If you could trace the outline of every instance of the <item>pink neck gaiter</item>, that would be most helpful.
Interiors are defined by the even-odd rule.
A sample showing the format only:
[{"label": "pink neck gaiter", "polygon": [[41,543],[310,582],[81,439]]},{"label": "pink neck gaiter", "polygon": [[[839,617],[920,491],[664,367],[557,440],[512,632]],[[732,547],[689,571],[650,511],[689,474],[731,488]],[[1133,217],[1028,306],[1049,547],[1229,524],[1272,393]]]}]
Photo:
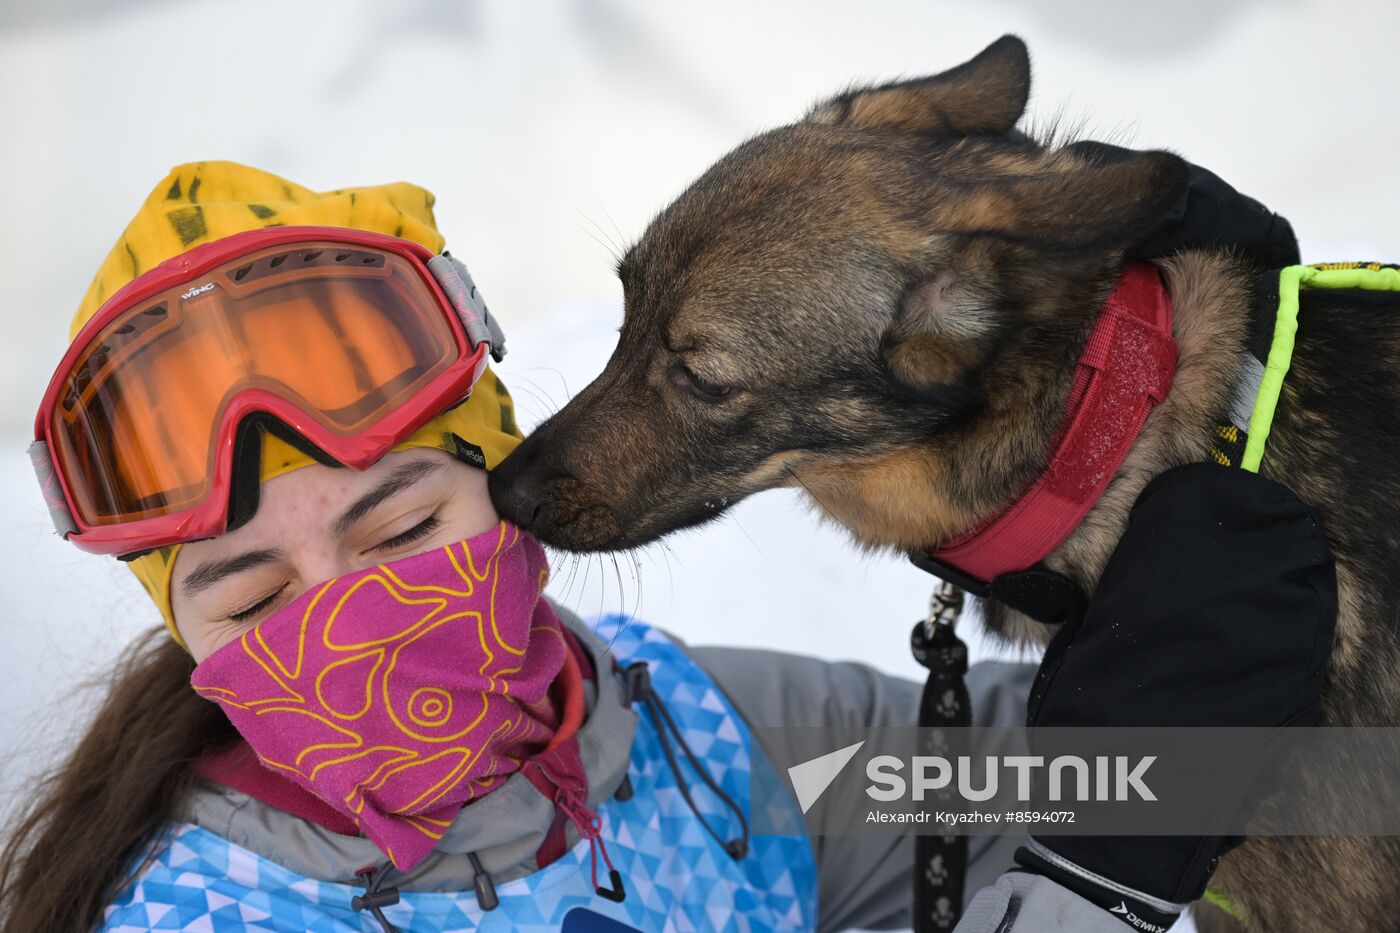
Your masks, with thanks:
[{"label": "pink neck gaiter", "polygon": [[265,765],[287,776],[354,821],[400,871],[414,867],[426,857],[463,804],[487,793],[548,746],[562,723],[548,692],[564,665],[566,649],[559,619],[541,595],[549,571],[542,547],[531,537],[504,520],[489,532],[449,546],[357,572],[316,586],[198,664],[190,680],[196,692],[218,704]]}]

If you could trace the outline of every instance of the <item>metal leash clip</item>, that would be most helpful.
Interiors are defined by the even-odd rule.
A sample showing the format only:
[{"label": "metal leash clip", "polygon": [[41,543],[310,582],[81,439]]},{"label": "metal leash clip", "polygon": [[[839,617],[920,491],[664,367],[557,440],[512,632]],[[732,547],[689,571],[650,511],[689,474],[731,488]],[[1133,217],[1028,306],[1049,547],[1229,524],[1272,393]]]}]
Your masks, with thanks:
[{"label": "metal leash clip", "polygon": [[925,625],[932,627],[941,624],[954,627],[964,607],[966,593],[961,588],[946,581],[941,581],[930,596],[929,614],[924,621]]},{"label": "metal leash clip", "polygon": [[[939,660],[944,660],[945,666],[966,668],[966,648],[956,636],[955,627],[964,607],[966,594],[960,587],[946,581],[941,581],[931,594],[928,616],[914,627],[911,637],[911,649],[916,660],[923,666],[932,670]],[[936,651],[950,653],[954,657],[935,659],[931,654]],[[956,657],[961,652],[961,660]]]}]

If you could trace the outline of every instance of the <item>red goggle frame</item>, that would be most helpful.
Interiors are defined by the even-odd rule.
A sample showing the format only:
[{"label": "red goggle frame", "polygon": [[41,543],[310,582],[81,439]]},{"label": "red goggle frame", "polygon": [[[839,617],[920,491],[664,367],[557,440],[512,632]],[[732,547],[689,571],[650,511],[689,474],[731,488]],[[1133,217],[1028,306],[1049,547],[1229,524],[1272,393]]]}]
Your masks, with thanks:
[{"label": "red goggle frame", "polygon": [[284,426],[336,463],[362,470],[438,413],[466,397],[492,357],[504,355],[504,338],[460,261],[399,238],[343,228],[303,226],[259,229],[226,237],[177,256],[138,277],[104,303],[78,334],[56,370],[39,408],[30,453],[56,527],[63,536],[90,552],[125,555],[220,534],[227,530],[241,425],[262,422]]}]

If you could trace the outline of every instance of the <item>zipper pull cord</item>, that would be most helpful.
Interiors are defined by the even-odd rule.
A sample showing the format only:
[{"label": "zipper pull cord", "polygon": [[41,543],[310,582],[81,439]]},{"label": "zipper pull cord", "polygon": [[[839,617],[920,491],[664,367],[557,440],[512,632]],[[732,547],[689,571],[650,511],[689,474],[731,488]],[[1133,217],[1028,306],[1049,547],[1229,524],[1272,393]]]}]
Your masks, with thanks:
[{"label": "zipper pull cord", "polygon": [[480,859],[476,852],[469,852],[468,856],[474,871],[473,884],[480,909],[486,913],[499,907],[499,898],[493,880],[490,875],[484,868]]},{"label": "zipper pull cord", "polygon": [[[656,729],[666,758],[683,798],[706,831],[736,862],[748,854],[750,842],[750,830],[747,818],[739,804],[721,788],[693,752],[666,706],[652,686],[646,662],[637,662],[624,669],[627,687],[625,697],[628,706],[640,698]],[[737,818],[741,829],[741,836],[726,840],[710,824],[701,813],[691,794],[690,789],[667,735],[668,731],[673,735],[693,769],[705,784]]]},{"label": "zipper pull cord", "polygon": [[[575,794],[556,785],[555,805],[574,825],[582,837],[590,842],[591,882],[597,895],[615,903],[625,901],[626,893],[621,875],[612,862],[601,834],[601,818]],[[611,890],[598,884],[598,856],[600,852],[608,870]]]},{"label": "zipper pull cord", "polygon": [[392,867],[391,863],[386,862],[376,868],[372,866],[357,870],[356,875],[366,887],[365,894],[352,896],[351,909],[357,913],[367,909],[381,926],[384,933],[400,933],[397,929],[383,914],[382,907],[396,905],[400,900],[400,893],[397,887],[391,886],[383,889],[383,881]]}]

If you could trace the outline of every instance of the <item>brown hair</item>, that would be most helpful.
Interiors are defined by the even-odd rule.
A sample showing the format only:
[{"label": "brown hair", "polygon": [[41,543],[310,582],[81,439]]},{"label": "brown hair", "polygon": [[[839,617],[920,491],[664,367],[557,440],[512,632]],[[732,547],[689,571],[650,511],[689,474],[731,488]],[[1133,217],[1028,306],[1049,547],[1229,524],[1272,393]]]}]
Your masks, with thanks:
[{"label": "brown hair", "polygon": [[191,765],[205,750],[232,742],[237,734],[217,706],[197,696],[188,684],[194,661],[159,627],[134,641],[102,679],[111,686],[86,732],[67,759],[45,777],[0,857],[0,931],[7,933],[90,931],[137,865],[131,864],[165,825],[176,818],[177,810],[198,779]]}]

